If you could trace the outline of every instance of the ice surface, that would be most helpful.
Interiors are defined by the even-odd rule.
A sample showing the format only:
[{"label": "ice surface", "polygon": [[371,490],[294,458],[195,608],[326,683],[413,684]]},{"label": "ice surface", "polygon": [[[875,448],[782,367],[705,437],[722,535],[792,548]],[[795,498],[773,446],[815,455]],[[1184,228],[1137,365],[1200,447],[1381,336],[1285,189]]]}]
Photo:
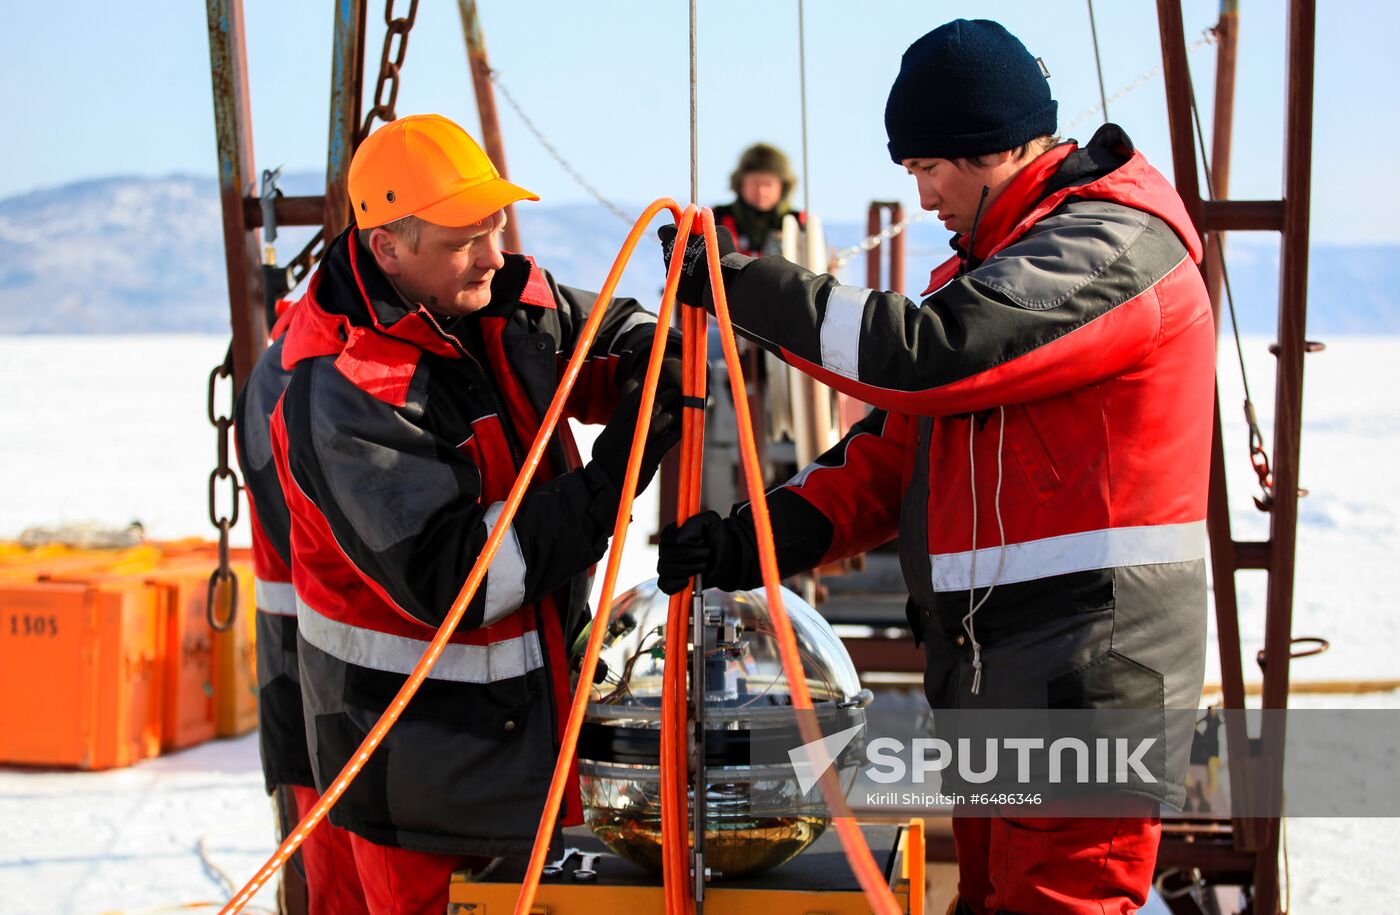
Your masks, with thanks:
[{"label": "ice surface", "polygon": [[[228,341],[210,336],[113,336],[105,337],[0,337],[0,525],[0,537],[14,537],[26,526],[91,519],[117,526],[139,518],[153,537],[212,536],[206,513],[206,486],[215,455],[214,433],[204,414],[208,373],[221,360]],[[0,769],[0,915],[101,912],[224,898],[220,883],[197,854],[201,838],[211,862],[241,884],[275,847],[269,802],[262,791],[255,737],[250,734],[104,774]],[[1330,653],[1294,664],[1295,680],[1399,677],[1400,625],[1400,500],[1392,464],[1400,442],[1399,337],[1328,339],[1328,350],[1306,360],[1302,485],[1312,492],[1300,507],[1294,632],[1331,638]],[[1392,857],[1400,842],[1400,820],[1292,820],[1288,831],[1296,912],[1400,912]],[[1233,521],[1238,540],[1263,537],[1268,520],[1249,501],[1256,488],[1247,460],[1239,381],[1231,346],[1222,346],[1221,386]],[[655,491],[639,499],[618,585],[622,589],[654,574],[654,549],[645,543],[656,523]],[[1246,675],[1255,679],[1254,652],[1263,644],[1263,573],[1240,573]],[[1270,450],[1274,361],[1263,338],[1246,339],[1251,385]],[[1326,696],[1326,706],[1400,705],[1400,695],[1365,698]],[[580,448],[587,455],[594,432],[579,429]],[[234,542],[247,543],[247,525],[238,526]],[[1209,681],[1218,678],[1212,646]]]}]

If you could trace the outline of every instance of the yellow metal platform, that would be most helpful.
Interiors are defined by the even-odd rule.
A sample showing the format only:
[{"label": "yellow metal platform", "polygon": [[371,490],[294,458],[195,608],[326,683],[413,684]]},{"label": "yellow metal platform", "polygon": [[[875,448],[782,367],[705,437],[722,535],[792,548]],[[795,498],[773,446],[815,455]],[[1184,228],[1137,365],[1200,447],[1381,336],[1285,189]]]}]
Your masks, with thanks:
[{"label": "yellow metal platform", "polygon": [[[809,849],[787,864],[757,878],[727,882],[715,879],[705,889],[705,911],[714,915],[863,915],[871,910],[848,865],[834,830],[828,830]],[[596,860],[594,882],[582,882],[573,877],[580,860],[575,856],[560,876],[543,878],[532,912],[541,915],[600,915],[617,912],[644,914],[664,912],[660,876],[646,873],[610,853]],[[878,865],[882,866],[894,895],[909,915],[924,915],[924,851],[922,819],[902,825],[862,824],[862,830]],[[448,915],[497,915],[513,911],[524,869],[524,862],[507,862],[481,882],[470,882],[454,873],[449,891]],[[584,827],[565,830],[563,847],[551,848],[548,860],[557,860],[565,846],[602,854],[608,850]]]}]

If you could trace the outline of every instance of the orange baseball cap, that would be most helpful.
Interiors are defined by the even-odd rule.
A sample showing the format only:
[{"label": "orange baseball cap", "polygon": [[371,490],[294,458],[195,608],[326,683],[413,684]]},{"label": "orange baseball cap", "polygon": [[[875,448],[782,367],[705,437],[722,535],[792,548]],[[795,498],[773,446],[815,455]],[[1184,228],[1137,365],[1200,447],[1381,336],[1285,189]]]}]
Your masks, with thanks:
[{"label": "orange baseball cap", "polygon": [[348,174],[348,191],[358,227],[366,230],[411,215],[441,226],[458,227],[478,223],[511,203],[522,200],[539,200],[538,196],[502,178],[492,162],[473,138],[456,123],[437,114],[404,116],[381,127],[364,140],[354,154]]}]

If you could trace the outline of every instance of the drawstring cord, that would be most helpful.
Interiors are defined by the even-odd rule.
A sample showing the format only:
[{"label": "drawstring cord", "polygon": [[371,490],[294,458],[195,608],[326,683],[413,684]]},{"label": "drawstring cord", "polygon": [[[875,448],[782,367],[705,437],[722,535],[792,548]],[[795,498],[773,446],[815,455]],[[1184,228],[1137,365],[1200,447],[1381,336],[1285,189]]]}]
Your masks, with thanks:
[{"label": "drawstring cord", "polygon": [[965,275],[971,268],[971,261],[974,256],[975,244],[977,233],[984,207],[990,191],[989,186],[983,185],[981,192],[978,205],[970,232],[968,245],[960,264],[959,276]]},{"label": "drawstring cord", "polygon": [[975,616],[989,598],[998,583],[1003,572],[1006,550],[1006,538],[1000,505],[1003,477],[1003,453],[1005,418],[1005,406],[999,406],[998,446],[997,451],[997,481],[995,491],[994,504],[1000,543],[997,568],[992,582],[979,600],[974,601],[975,595],[977,560],[977,496],[974,449],[975,419],[969,418],[969,462],[972,502],[972,548],[970,565],[969,596],[969,611],[962,619],[962,626],[973,648],[973,678],[971,689],[973,696],[981,693],[983,666],[981,655],[981,645],[975,634]]}]

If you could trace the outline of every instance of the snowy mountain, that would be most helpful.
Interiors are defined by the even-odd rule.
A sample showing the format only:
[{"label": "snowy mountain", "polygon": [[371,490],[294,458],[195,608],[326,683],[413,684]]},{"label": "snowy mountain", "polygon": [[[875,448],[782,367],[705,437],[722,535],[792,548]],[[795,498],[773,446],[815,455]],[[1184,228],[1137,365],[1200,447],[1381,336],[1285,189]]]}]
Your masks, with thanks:
[{"label": "snowy mountain", "polygon": [[[220,215],[216,185],[212,178],[177,175],[160,178],[113,177],[88,180],[0,200],[0,334],[78,333],[224,332],[228,326]],[[1310,333],[1400,333],[1400,246],[1342,246],[1314,245],[1310,274]],[[630,225],[596,205],[524,206],[516,209],[526,250],[566,284],[596,289],[603,281]],[[1243,331],[1270,333],[1276,315],[1278,245],[1270,236],[1241,236],[1231,240],[1229,264]],[[908,273],[911,294],[919,291],[925,271],[947,256],[946,235],[937,225],[922,221],[909,228]],[[618,290],[654,304],[663,276],[654,238],[645,237]],[[827,239],[835,248],[855,244],[864,232],[862,214],[827,214]],[[294,255],[310,236],[310,229],[289,229],[278,237],[278,252],[284,260]],[[321,178],[312,172],[286,176],[283,189],[290,194],[316,193]],[[847,276],[852,282],[863,279],[862,261],[854,261]],[[627,212],[640,212],[641,205],[623,205]]]}]

